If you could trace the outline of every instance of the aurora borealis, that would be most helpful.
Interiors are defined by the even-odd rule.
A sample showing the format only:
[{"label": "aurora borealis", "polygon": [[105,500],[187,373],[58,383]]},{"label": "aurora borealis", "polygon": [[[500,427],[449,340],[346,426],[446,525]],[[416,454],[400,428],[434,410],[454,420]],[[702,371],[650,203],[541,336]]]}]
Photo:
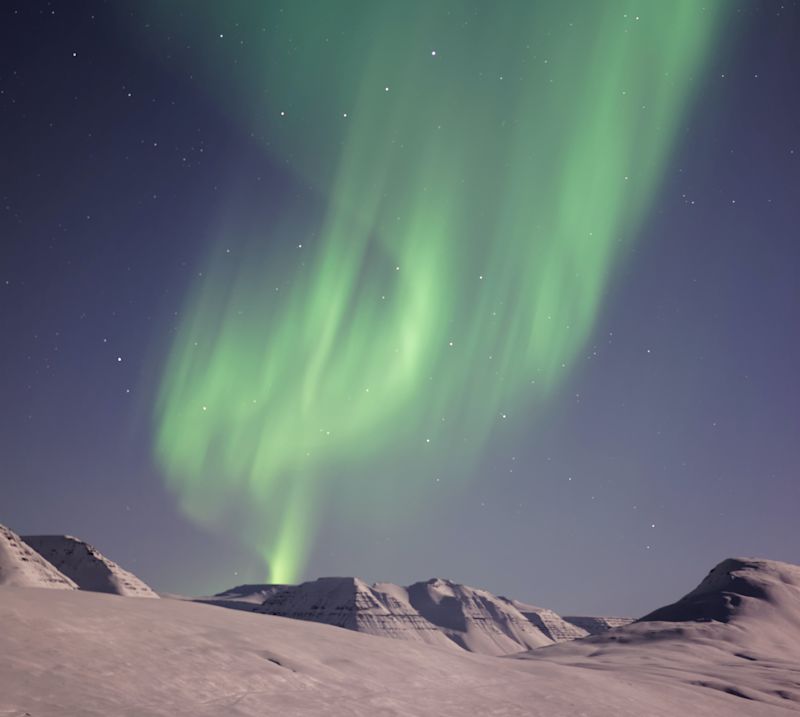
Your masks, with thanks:
[{"label": "aurora borealis", "polygon": [[800,373],[800,137],[800,3],[768,0],[422,1],[28,0],[0,8],[0,282],[0,522],[23,534],[64,533],[87,540],[161,592],[204,596],[238,584],[347,576],[406,585],[435,576],[571,614],[641,615],[679,593],[726,556],[749,555],[800,563],[795,525],[800,496]]},{"label": "aurora borealis", "polygon": [[[338,6],[233,3],[218,11],[250,31],[239,44],[226,47],[220,16],[196,16],[193,40],[209,58],[208,93],[257,137],[258,150],[288,167],[317,193],[318,217],[290,205],[276,209],[274,221],[243,236],[223,224],[192,287],[163,371],[155,414],[155,454],[185,513],[202,524],[236,528],[263,556],[271,582],[293,582],[302,576],[321,511],[345,523],[366,512],[381,521],[427,509],[436,478],[446,472],[463,482],[489,480],[475,471],[476,458],[499,436],[533,430],[587,343],[609,282],[646,215],[721,24],[721,4],[673,3],[513,3],[469,9],[461,3],[354,3]],[[236,71],[223,82],[212,67],[236,51]]]}]

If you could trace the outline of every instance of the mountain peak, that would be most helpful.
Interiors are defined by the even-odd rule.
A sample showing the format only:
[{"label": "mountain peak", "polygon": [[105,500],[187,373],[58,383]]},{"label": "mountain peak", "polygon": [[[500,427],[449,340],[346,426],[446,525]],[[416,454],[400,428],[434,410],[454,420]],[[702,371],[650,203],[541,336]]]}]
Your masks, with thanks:
[{"label": "mountain peak", "polygon": [[729,558],[722,561],[712,569],[696,588],[674,603],[658,609],[641,618],[640,622],[664,621],[671,622],[697,622],[714,621],[726,623],[738,618],[746,618],[756,611],[777,607],[782,614],[797,614],[800,621],[800,567],[783,562],[752,558]]},{"label": "mountain peak", "polygon": [[76,584],[32,549],[16,533],[0,524],[0,585],[6,585],[20,587],[38,587],[73,590],[77,588]]},{"label": "mountain peak", "polygon": [[73,536],[65,535],[39,535],[37,536],[25,536],[21,539],[42,557],[77,585],[80,589],[132,597],[158,598],[157,594],[147,585],[137,577],[106,557],[91,545]]}]

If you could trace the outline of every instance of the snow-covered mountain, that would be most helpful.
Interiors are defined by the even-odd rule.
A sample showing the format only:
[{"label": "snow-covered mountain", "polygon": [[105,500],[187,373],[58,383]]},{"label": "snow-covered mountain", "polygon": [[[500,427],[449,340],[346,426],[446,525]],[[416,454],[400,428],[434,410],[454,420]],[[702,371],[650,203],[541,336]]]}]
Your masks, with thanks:
[{"label": "snow-covered mountain", "polygon": [[242,585],[212,597],[197,600],[222,606],[323,623],[369,634],[427,643],[449,648],[459,647],[472,652],[491,655],[507,655],[585,636],[591,633],[566,621],[551,610],[496,596],[489,592],[439,578],[435,578],[406,587],[384,582],[371,585],[355,577],[329,577],[294,585]]},{"label": "snow-covered mountain", "polygon": [[800,684],[797,668],[800,663],[800,566],[769,560],[739,558],[725,560],[718,564],[697,587],[679,600],[656,610],[629,625],[594,636],[517,656],[522,660],[563,667],[590,666],[599,671],[613,671],[628,675],[632,681],[668,679],[672,690],[697,690],[729,696],[730,706],[718,714],[800,714]]},{"label": "snow-covered mountain", "polygon": [[141,580],[106,557],[91,545],[72,536],[54,535],[41,535],[37,536],[25,536],[21,539],[47,561],[74,582],[80,589],[132,597],[159,598],[157,594]]},{"label": "snow-covered mountain", "polygon": [[582,631],[590,635],[596,635],[604,633],[611,629],[622,627],[633,622],[633,618],[617,617],[577,616],[564,616],[563,620],[567,623]]},{"label": "snow-covered mountain", "polygon": [[4,585],[20,587],[39,587],[72,590],[77,588],[76,584],[33,550],[15,533],[4,526],[0,524],[0,585]]},{"label": "snow-covered mountain", "polygon": [[754,622],[763,623],[767,617],[772,625],[779,618],[787,623],[781,634],[800,641],[800,566],[781,562],[749,558],[726,559],[715,566],[698,586],[678,601],[658,609],[639,619],[638,623],[667,622],[713,622],[730,623],[741,629]]},{"label": "snow-covered mountain", "polygon": [[275,584],[242,584],[213,596],[194,598],[195,601],[236,609],[252,611],[258,607],[270,596],[288,587],[287,585]]},{"label": "snow-covered mountain", "polygon": [[407,592],[399,586],[389,583],[368,584],[357,578],[330,578],[322,578],[295,586],[286,586],[270,595],[256,608],[256,612],[323,623],[365,633],[431,644],[456,650],[456,645],[434,625],[424,618],[410,605]]},{"label": "snow-covered mountain", "polygon": [[409,602],[418,612],[458,645],[468,651],[494,655],[504,655],[553,644],[552,638],[535,625],[512,604],[499,598],[488,591],[474,588],[436,577],[425,582],[415,583],[407,588]]},{"label": "snow-covered mountain", "polygon": [[[584,637],[592,633],[560,616],[552,610],[524,603],[504,597],[498,598],[511,604],[528,620],[549,638],[553,642],[560,642]],[[592,618],[590,619],[603,620],[607,618]],[[625,624],[631,621],[626,619]]]},{"label": "snow-covered mountain", "polygon": [[[508,659],[402,640],[388,640],[326,625],[198,604],[183,600],[121,600],[113,596],[77,590],[43,590],[0,586],[0,714],[46,717],[99,717],[103,715],[146,715],[150,717],[217,717],[222,714],[242,717],[323,715],[357,717],[504,715],[511,717],[687,717],[776,717],[800,714],[800,567],[768,561],[726,561],[684,599],[622,629],[525,652]],[[722,606],[722,611],[709,613],[704,606]]]}]

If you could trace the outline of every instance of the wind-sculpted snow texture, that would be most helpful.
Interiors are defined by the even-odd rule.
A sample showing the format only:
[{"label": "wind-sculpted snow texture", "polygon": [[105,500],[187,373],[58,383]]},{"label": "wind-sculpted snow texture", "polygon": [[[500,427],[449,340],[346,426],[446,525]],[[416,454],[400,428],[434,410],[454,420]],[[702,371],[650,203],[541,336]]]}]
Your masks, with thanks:
[{"label": "wind-sculpted snow texture", "polygon": [[33,550],[15,533],[4,526],[0,525],[0,585],[7,585],[21,587],[39,587],[71,590],[76,588],[75,583],[40,556]]},{"label": "wind-sculpted snow texture", "polygon": [[77,584],[80,589],[132,597],[158,598],[157,594],[141,580],[106,557],[91,545],[72,536],[53,535],[24,536],[23,540],[46,560]]}]

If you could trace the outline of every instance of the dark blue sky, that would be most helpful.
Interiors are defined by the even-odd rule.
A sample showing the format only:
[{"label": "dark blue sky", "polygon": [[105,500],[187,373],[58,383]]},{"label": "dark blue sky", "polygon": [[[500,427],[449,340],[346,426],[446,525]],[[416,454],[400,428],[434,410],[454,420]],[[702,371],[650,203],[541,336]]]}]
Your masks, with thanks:
[{"label": "dark blue sky", "polygon": [[[641,614],[684,593],[722,558],[743,554],[800,562],[795,516],[800,502],[800,381],[800,91],[800,8],[797,3],[742,1],[713,58],[640,238],[613,282],[581,370],[576,371],[543,420],[522,444],[495,446],[482,470],[491,477],[454,493],[446,508],[383,536],[343,539],[334,526],[322,524],[307,576],[357,573],[365,579],[404,582],[440,575],[566,612]],[[152,461],[150,412],[164,344],[223,206],[234,191],[251,222],[271,220],[256,198],[265,185],[273,196],[302,201],[297,189],[177,66],[178,58],[138,44],[136,3],[38,2],[3,3],[0,18],[0,342],[0,521],[20,533],[66,532],[85,538],[160,590],[202,593],[259,578],[260,562],[231,536],[207,533],[184,520]]]}]

